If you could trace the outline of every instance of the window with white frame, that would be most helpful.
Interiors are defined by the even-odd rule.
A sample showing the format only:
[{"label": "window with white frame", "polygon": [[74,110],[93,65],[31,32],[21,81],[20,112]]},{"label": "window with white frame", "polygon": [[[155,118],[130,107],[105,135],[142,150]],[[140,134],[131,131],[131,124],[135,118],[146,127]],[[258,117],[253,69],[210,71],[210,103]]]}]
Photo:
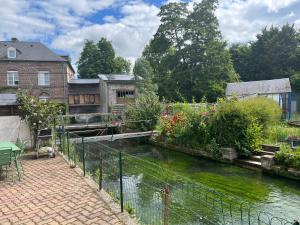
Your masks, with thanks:
[{"label": "window with white frame", "polygon": [[7,50],[7,57],[10,58],[16,58],[16,49],[12,47],[9,47]]},{"label": "window with white frame", "polygon": [[45,102],[49,100],[49,95],[47,93],[43,93],[39,96],[39,100]]},{"label": "window with white frame", "polygon": [[8,71],[7,74],[7,85],[10,86],[17,86],[19,83],[19,75],[18,71]]},{"label": "window with white frame", "polygon": [[50,84],[50,76],[48,71],[39,71],[38,76],[38,85],[41,86],[49,86]]}]

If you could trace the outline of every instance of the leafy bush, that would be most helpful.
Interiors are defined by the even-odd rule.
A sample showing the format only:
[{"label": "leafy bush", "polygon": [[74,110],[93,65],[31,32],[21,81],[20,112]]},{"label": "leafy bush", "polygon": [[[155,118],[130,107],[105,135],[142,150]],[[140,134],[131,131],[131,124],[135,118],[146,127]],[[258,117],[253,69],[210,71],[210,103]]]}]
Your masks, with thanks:
[{"label": "leafy bush", "polygon": [[[162,135],[166,137],[166,140],[172,143],[189,147],[203,147],[217,157],[221,154],[216,146],[229,147],[234,147],[242,155],[249,155],[261,150],[263,139],[267,134],[266,130],[272,125],[279,121],[280,117],[281,111],[277,103],[270,99],[263,97],[257,97],[240,101],[233,99],[230,100],[220,99],[216,106],[209,106],[206,104],[200,104],[176,103],[167,107],[167,113],[160,119],[160,124]],[[197,105],[199,107],[193,107]]]},{"label": "leafy bush", "polygon": [[263,130],[257,119],[252,115],[241,107],[239,102],[231,100],[224,100],[226,101],[219,102],[217,111],[212,118],[211,125],[211,136],[216,139],[217,143],[223,147],[234,147],[242,155],[248,155],[261,149],[262,139]]},{"label": "leafy bush", "polygon": [[155,127],[162,111],[163,110],[163,106],[162,105],[159,101],[159,97],[154,93],[150,92],[144,94],[140,94],[134,103],[127,105],[125,109],[125,114],[126,120],[133,121],[133,123],[129,125],[133,128],[137,128],[143,130],[153,130]]},{"label": "leafy bush", "polygon": [[212,158],[220,159],[222,157],[222,153],[221,149],[219,145],[214,138],[210,141],[210,143],[206,145],[206,150],[214,157]]},{"label": "leafy bush", "polygon": [[41,101],[35,97],[26,94],[22,92],[17,92],[17,100],[19,104],[18,108],[21,119],[26,121],[29,127],[33,142],[33,147],[35,148],[37,143],[38,133],[39,129],[47,128],[51,127],[55,122],[56,117],[64,111],[63,106],[59,103],[54,102],[50,101]]},{"label": "leafy bush", "polygon": [[257,97],[253,98],[249,98],[241,101],[238,101],[237,105],[243,110],[251,115],[256,118],[258,123],[263,126],[263,129],[266,130],[268,126],[273,124],[280,120],[282,111],[281,110],[280,106],[274,100],[264,97]]},{"label": "leafy bush", "polygon": [[292,167],[296,169],[300,169],[300,148],[298,148],[294,150],[287,144],[282,144],[280,147],[280,151],[276,152],[275,155],[275,160],[277,164],[285,166],[286,168],[291,167]]},{"label": "leafy bush", "polygon": [[171,114],[165,114],[161,117],[160,124],[162,135],[166,137],[169,142],[180,145],[190,147],[195,147],[204,146],[207,142],[209,135],[208,131],[209,131],[208,127],[210,112],[203,108],[195,109],[190,104],[186,103],[177,103],[172,105]]}]

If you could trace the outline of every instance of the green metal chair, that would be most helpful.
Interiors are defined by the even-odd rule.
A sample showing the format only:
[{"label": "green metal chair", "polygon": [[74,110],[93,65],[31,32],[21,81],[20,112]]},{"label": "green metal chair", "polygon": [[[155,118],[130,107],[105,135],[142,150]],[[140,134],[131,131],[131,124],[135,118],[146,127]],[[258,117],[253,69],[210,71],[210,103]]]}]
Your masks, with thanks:
[{"label": "green metal chair", "polygon": [[6,149],[0,149],[0,166],[2,171],[3,171],[3,167],[5,167],[6,174],[6,178],[8,177],[8,173],[9,169],[7,168],[11,167],[13,160],[13,153],[11,148],[6,148],[8,149],[4,148]]},{"label": "green metal chair", "polygon": [[26,142],[22,141],[18,138],[15,144],[20,148],[20,151],[14,153],[17,155],[15,155],[16,165],[17,169],[21,169],[22,175],[24,175],[24,171],[22,162],[21,158],[24,152],[26,144]]},{"label": "green metal chair", "polygon": [[15,152],[12,157],[15,162],[15,164],[18,174],[20,180],[21,175],[20,172],[20,168],[21,170],[22,175],[24,175],[24,171],[21,159],[22,154],[23,155],[24,150],[23,148],[19,148],[22,149],[18,152]]}]

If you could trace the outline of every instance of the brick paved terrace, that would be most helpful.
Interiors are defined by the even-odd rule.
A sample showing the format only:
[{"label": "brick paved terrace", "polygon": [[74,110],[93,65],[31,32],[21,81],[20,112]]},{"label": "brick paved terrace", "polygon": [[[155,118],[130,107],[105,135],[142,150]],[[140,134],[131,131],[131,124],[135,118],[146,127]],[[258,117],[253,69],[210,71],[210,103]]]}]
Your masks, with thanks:
[{"label": "brick paved terrace", "polygon": [[9,224],[102,224],[113,225],[126,224],[120,221],[120,216],[115,213],[111,209],[97,192],[86,181],[86,179],[79,175],[75,170],[70,168],[66,161],[60,156],[53,158],[46,158],[34,159],[32,153],[24,156],[23,162],[25,175],[20,182],[16,180],[14,183],[0,181],[0,225]]}]

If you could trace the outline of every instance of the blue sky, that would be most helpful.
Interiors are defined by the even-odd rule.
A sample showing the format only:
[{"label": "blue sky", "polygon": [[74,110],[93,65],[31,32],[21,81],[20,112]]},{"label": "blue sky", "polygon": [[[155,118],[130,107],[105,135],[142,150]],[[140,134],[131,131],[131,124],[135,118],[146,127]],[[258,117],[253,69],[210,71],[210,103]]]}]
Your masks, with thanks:
[{"label": "blue sky", "polygon": [[[85,39],[97,41],[102,37],[105,37],[111,41],[118,55],[129,59],[133,61],[140,56],[143,49],[156,31],[160,23],[157,14],[161,5],[171,1],[180,1],[178,0],[38,0],[0,0],[0,40],[7,40],[12,37],[16,37],[20,40],[27,41],[41,41],[57,52],[69,54],[73,60],[73,65],[77,61]],[[278,26],[288,22],[295,23],[296,28],[300,28],[300,0],[219,0],[219,6],[216,12],[224,39],[230,43],[254,41],[256,35],[263,27],[273,25]],[[185,0],[191,3],[202,1],[200,0]]]}]

